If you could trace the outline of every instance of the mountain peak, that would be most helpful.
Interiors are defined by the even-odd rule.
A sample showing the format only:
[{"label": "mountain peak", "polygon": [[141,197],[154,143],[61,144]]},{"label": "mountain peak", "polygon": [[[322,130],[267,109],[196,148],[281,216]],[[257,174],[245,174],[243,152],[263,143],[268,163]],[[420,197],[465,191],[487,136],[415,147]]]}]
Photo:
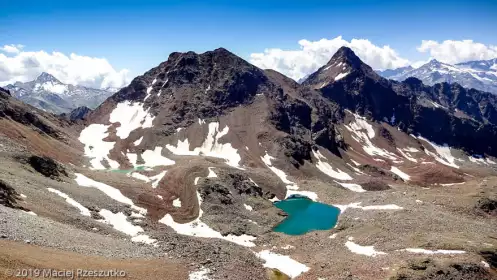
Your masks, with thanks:
[{"label": "mountain peak", "polygon": [[56,78],[52,75],[46,72],[42,72],[35,80],[35,81],[40,83],[51,82],[57,83],[61,84],[61,82]]},{"label": "mountain peak", "polygon": [[359,57],[355,54],[353,50],[348,47],[342,46],[332,57],[328,64],[329,65],[340,62],[345,63],[353,68],[359,68],[363,63]]}]

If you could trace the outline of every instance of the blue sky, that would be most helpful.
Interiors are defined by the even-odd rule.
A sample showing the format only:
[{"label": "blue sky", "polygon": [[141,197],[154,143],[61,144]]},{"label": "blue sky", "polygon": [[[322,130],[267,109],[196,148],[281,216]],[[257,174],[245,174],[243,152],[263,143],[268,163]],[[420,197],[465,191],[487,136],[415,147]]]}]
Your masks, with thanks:
[{"label": "blue sky", "polygon": [[346,41],[355,38],[366,39],[378,46],[388,45],[404,58],[414,61],[427,59],[429,55],[415,50],[422,40],[433,40],[437,41],[470,39],[486,45],[497,45],[496,27],[497,23],[497,1],[393,1],[387,0],[367,1],[363,0],[321,1],[262,0],[172,1],[163,0],[119,1],[92,0],[78,1],[56,0],[36,1],[27,0],[23,1],[4,1],[0,10],[0,45],[13,44],[23,44],[25,51],[59,51],[66,54],[74,53],[92,57],[105,57],[115,69],[129,68],[133,77],[166,60],[170,52],[191,50],[201,52],[222,46],[247,59],[251,53],[262,52],[267,48],[279,48],[285,50],[299,49],[298,40],[316,41],[322,38],[333,39],[341,34]]}]

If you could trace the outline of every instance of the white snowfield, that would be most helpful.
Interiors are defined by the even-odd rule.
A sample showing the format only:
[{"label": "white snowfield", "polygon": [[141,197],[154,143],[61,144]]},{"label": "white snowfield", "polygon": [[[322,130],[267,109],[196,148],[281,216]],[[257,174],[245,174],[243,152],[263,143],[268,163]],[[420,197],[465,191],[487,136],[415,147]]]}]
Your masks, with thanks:
[{"label": "white snowfield", "polygon": [[263,250],[256,254],[257,256],[265,261],[264,267],[273,268],[277,269],[289,276],[290,278],[294,278],[305,272],[309,271],[310,268],[305,265],[294,260],[287,256],[274,253],[268,250]]},{"label": "white snowfield", "polygon": [[367,192],[360,185],[351,183],[343,183],[335,181],[335,182],[339,184],[343,187],[351,191],[358,192]]},{"label": "white snowfield", "polygon": [[315,201],[319,198],[315,192],[307,191],[298,191],[299,188],[296,183],[293,182],[289,180],[285,172],[284,171],[279,169],[272,165],[271,160],[276,158],[270,156],[266,151],[266,153],[261,159],[265,165],[283,181],[283,183],[287,184],[286,186],[287,190],[286,197],[288,197],[292,195],[302,195],[307,197]]},{"label": "white snowfield", "polygon": [[181,207],[182,203],[181,205],[181,200],[179,198],[175,198],[177,199],[173,200],[173,206],[176,207]]},{"label": "white snowfield", "polygon": [[459,168],[459,166],[455,164],[455,160],[456,160],[452,155],[449,146],[445,144],[441,146],[435,143],[431,142],[427,139],[421,136],[417,136],[416,138],[417,138],[424,141],[432,146],[436,151],[436,153],[431,152],[426,149],[425,148],[425,153],[435,158],[435,160],[445,165],[455,168]]},{"label": "white snowfield", "polygon": [[318,151],[320,150],[316,151],[312,150],[314,156],[318,161],[316,164],[316,166],[320,171],[329,176],[336,179],[341,180],[352,180],[353,178],[348,174],[337,168],[336,169],[336,170],[328,163],[323,160],[328,160]]},{"label": "white snowfield", "polygon": [[[125,214],[121,212],[115,214],[110,211],[102,208],[99,213],[104,218],[103,222],[110,225],[115,229],[124,233],[132,237],[132,242],[139,242],[149,244],[154,244],[157,240],[151,239],[148,235],[138,234],[144,231],[140,226],[136,226],[129,222]],[[111,198],[123,204],[130,205],[133,210],[138,213],[133,212],[131,215],[135,217],[142,217],[147,214],[147,209],[142,208],[135,205],[132,200],[123,195],[118,189],[103,183],[96,181],[85,176],[83,174],[75,173],[76,178],[75,180],[79,186],[86,187],[92,187],[101,191]]]},{"label": "white snowfield", "polygon": [[208,273],[209,275],[210,271],[208,268],[202,267],[200,270],[192,272],[189,275],[189,280],[209,280]]},{"label": "white snowfield", "polygon": [[114,148],[114,142],[107,142],[102,140],[108,136],[107,130],[109,126],[100,124],[92,124],[82,130],[78,139],[81,143],[85,145],[84,150],[85,156],[90,158],[91,169],[107,169],[102,165],[101,161],[105,161],[109,164],[111,168],[119,168],[119,163],[113,160],[109,159],[108,155],[110,150]]},{"label": "white snowfield", "polygon": [[347,73],[341,73],[336,76],[334,80],[337,81],[347,76],[350,72],[345,72]]},{"label": "white snowfield", "polygon": [[340,209],[342,213],[347,209],[351,208],[352,209],[359,209],[367,211],[372,210],[401,210],[404,208],[394,204],[379,205],[361,206],[362,202],[355,202],[357,203],[352,203],[344,205],[338,205],[334,204],[332,205]]},{"label": "white snowfield", "polygon": [[144,110],[142,103],[137,102],[123,101],[125,102],[118,103],[115,108],[110,115],[110,119],[108,120],[112,123],[116,123],[119,122],[120,124],[116,131],[116,135],[122,139],[125,139],[129,136],[130,132],[138,128],[148,128],[152,127],[152,123],[155,117],[149,114],[148,110]]},{"label": "white snowfield", "polygon": [[48,191],[54,193],[63,198],[64,198],[67,203],[75,207],[80,211],[81,215],[87,216],[90,217],[91,215],[90,211],[85,207],[70,197],[66,194],[58,190],[51,188],[47,188]]},{"label": "white snowfield", "polygon": [[409,151],[405,151],[405,148],[403,152],[403,149],[397,148],[397,150],[402,156],[410,161],[415,162],[417,163],[417,159],[413,158],[408,152]]},{"label": "white snowfield", "polygon": [[147,210],[143,208],[136,206],[132,201],[132,200],[122,194],[120,190],[106,184],[96,181],[85,176],[79,173],[75,173],[76,177],[75,181],[76,181],[79,186],[86,187],[92,187],[97,189],[104,193],[111,198],[121,203],[125,204],[130,205],[132,209],[142,214],[146,214]]},{"label": "white snowfield", "polygon": [[431,255],[436,254],[450,254],[448,255],[455,254],[462,254],[466,253],[466,251],[458,250],[430,250],[418,248],[406,248],[399,251],[404,251],[412,253],[423,254],[427,254]]},{"label": "white snowfield", "polygon": [[143,228],[134,225],[128,221],[126,215],[121,212],[115,214],[110,211],[106,209],[101,209],[99,213],[105,220],[98,220],[104,223],[111,225],[115,229],[128,235],[132,237],[131,240],[134,242],[136,242],[148,244],[152,244],[156,243],[156,240],[149,237],[148,235],[140,234],[138,233],[144,232]]},{"label": "white snowfield", "polygon": [[184,235],[197,237],[210,238],[216,238],[221,239],[238,244],[239,245],[247,247],[254,247],[255,245],[252,241],[256,240],[256,237],[244,234],[239,236],[233,235],[231,234],[224,236],[219,232],[211,228],[206,224],[200,220],[203,214],[201,207],[202,199],[200,195],[197,190],[197,196],[199,204],[199,216],[194,220],[190,222],[181,224],[175,222],[170,214],[166,214],[159,222],[169,226],[174,229],[178,233]]},{"label": "white snowfield", "polygon": [[214,178],[218,177],[216,173],[213,171],[213,167],[208,167],[208,170],[209,172],[207,176],[209,178]]},{"label": "white snowfield", "polygon": [[[151,167],[165,165],[163,166],[174,165],[175,163],[176,162],[166,157],[162,156],[162,147],[155,147],[155,149],[153,150],[147,150],[142,153],[142,158],[145,162],[145,166]],[[135,161],[134,165],[137,166]]]},{"label": "white snowfield", "polygon": [[352,252],[357,254],[369,256],[371,257],[375,257],[379,255],[386,255],[386,253],[384,252],[374,250],[374,246],[362,246],[358,244],[354,243],[352,238],[348,238],[350,239],[344,245]]},{"label": "white snowfield", "polygon": [[402,178],[402,179],[407,181],[410,180],[410,176],[396,167],[392,166],[390,170],[393,173],[397,175]]},{"label": "white snowfield", "polygon": [[[240,168],[239,162],[241,161],[241,157],[238,153],[238,150],[232,147],[231,143],[220,144],[219,140],[229,132],[229,128],[227,125],[219,132],[219,122],[212,122],[208,124],[209,130],[205,140],[201,146],[190,150],[190,146],[188,138],[182,141],[178,140],[176,147],[167,143],[166,148],[176,155],[199,155],[212,157],[225,159],[227,164],[236,168]],[[199,120],[199,125],[205,124],[205,120]]]},{"label": "white snowfield", "polygon": [[395,160],[398,158],[395,154],[390,152],[386,150],[375,146],[371,141],[375,136],[375,131],[371,124],[367,122],[366,118],[346,110],[354,116],[355,120],[344,127],[352,133],[352,138],[356,141],[361,144],[364,151],[368,154],[372,156],[379,156],[393,160]]},{"label": "white snowfield", "polygon": [[48,81],[41,84],[39,83],[35,84],[34,89],[34,91],[41,91],[43,90],[61,95],[68,91],[68,86],[66,85],[57,83],[53,81]]},{"label": "white snowfield", "polygon": [[[85,156],[91,158],[90,163],[92,169],[106,169],[101,162],[106,161],[112,169],[116,169],[120,166],[118,162],[108,158],[109,152],[114,146],[116,142],[109,142],[102,140],[109,136],[108,129],[110,125],[96,124],[91,124],[81,131],[79,141],[85,145]],[[109,117],[109,122],[121,124],[116,129],[116,135],[122,139],[126,139],[133,130],[140,128],[149,128],[153,126],[153,121],[155,117],[149,114],[148,110],[143,110],[143,103],[125,101],[117,104],[115,109],[111,113]],[[144,152],[144,161],[146,156],[151,161],[150,166],[165,165],[169,165],[174,164],[174,162],[160,155],[162,147],[157,147],[152,151],[148,150]],[[137,154],[127,154],[128,158],[132,163],[136,164]],[[135,147],[139,145],[143,139],[143,136],[134,142]]]},{"label": "white snowfield", "polygon": [[139,146],[143,139],[143,136],[141,137],[137,140],[133,142],[135,146]]}]

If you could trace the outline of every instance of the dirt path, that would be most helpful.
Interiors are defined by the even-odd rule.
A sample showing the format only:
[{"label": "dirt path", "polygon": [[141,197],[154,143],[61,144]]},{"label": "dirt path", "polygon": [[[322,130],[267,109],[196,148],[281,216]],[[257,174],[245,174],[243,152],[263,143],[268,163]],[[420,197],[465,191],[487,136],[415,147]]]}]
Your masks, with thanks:
[{"label": "dirt path", "polygon": [[[112,259],[94,256],[87,256],[75,253],[47,248],[16,242],[4,240],[0,240],[0,279],[43,279],[32,277],[19,277],[11,276],[12,273],[17,273],[22,269],[39,269],[74,270],[75,275],[77,269],[90,270],[110,270],[125,271],[126,275],[125,279],[132,279],[143,280],[141,279],[173,280],[188,279],[188,271],[184,265],[166,258],[162,259],[149,260],[143,259]],[[118,279],[122,277],[92,277],[87,279]],[[59,279],[71,279],[69,278],[56,278]],[[79,277],[74,279],[85,279]]]}]

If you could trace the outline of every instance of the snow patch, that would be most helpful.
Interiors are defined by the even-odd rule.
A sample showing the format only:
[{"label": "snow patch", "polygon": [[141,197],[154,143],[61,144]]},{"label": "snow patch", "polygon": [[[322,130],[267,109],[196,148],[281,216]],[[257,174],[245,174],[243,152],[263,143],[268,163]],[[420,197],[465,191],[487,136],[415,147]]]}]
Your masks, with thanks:
[{"label": "snow patch", "polygon": [[410,180],[410,176],[407,174],[403,172],[399,169],[396,167],[392,166],[390,170],[393,173],[397,175],[402,178],[402,179],[407,181]]},{"label": "snow patch", "polygon": [[361,206],[362,202],[358,202],[356,203],[352,203],[345,205],[332,205],[340,209],[342,213],[347,209],[349,208],[356,209],[360,209],[365,211],[374,210],[401,210],[404,208],[394,204],[380,205]]},{"label": "snow patch", "polygon": [[416,162],[418,161],[409,154],[405,152],[398,148],[397,147],[397,151],[404,157],[410,161],[418,163]]},{"label": "snow patch", "polygon": [[207,268],[202,267],[200,270],[192,272],[189,275],[189,280],[209,280],[208,274],[210,273],[210,270]]},{"label": "snow patch", "polygon": [[350,175],[345,172],[341,171],[340,169],[336,168],[337,172],[329,163],[323,161],[323,159],[327,159],[318,151],[320,150],[316,151],[312,150],[313,154],[315,158],[317,158],[318,162],[316,166],[320,171],[333,178],[340,180],[351,180],[353,179]]},{"label": "snow patch", "polygon": [[49,191],[56,194],[61,197],[64,198],[67,203],[79,209],[79,210],[81,214],[82,215],[90,217],[91,215],[90,211],[85,207],[70,197],[66,194],[58,190],[51,188],[47,188],[48,190]]},{"label": "snow patch", "polygon": [[339,184],[343,187],[350,190],[350,191],[359,192],[365,192],[367,191],[363,189],[361,185],[350,183],[343,183],[335,181],[335,182]]},{"label": "snow patch", "polygon": [[[219,143],[219,140],[228,133],[230,127],[226,126],[219,132],[219,122],[212,122],[208,124],[209,130],[205,140],[201,146],[196,148],[192,152],[189,147],[190,145],[188,139],[182,141],[178,140],[177,146],[170,145],[166,145],[166,148],[174,154],[179,155],[199,155],[212,157],[225,159],[228,165],[239,168],[239,163],[241,160],[238,150],[232,147],[231,143],[227,143],[223,144]],[[199,119],[199,124],[205,123],[205,121]]]},{"label": "snow patch", "polygon": [[214,168],[212,167],[208,167],[209,172],[207,176],[209,178],[216,178],[218,177],[216,173],[212,170]]},{"label": "snow patch", "polygon": [[108,155],[110,150],[114,149],[114,142],[103,141],[104,138],[108,137],[107,131],[109,127],[108,125],[96,124],[91,124],[82,130],[78,139],[81,143],[85,145],[84,150],[84,155],[90,158],[91,169],[106,169],[101,162],[106,161],[110,166],[110,167],[115,169],[119,168],[119,163],[113,160],[109,159]]},{"label": "snow patch", "polygon": [[337,81],[345,77],[349,74],[351,73],[349,72],[345,72],[347,73],[341,73],[336,76],[334,80]]},{"label": "snow patch", "polygon": [[355,243],[349,240],[345,244],[346,247],[352,252],[357,254],[369,256],[371,257],[375,257],[379,255],[386,255],[386,253],[374,250],[374,246],[362,246]]},{"label": "snow patch", "polygon": [[132,201],[132,200],[123,195],[119,190],[113,187],[103,183],[96,181],[85,176],[79,173],[75,173],[76,177],[75,181],[79,186],[86,187],[92,187],[97,189],[104,193],[112,199],[124,204],[132,206],[131,208],[143,214],[147,213],[146,209],[136,206]]},{"label": "snow patch", "polygon": [[239,245],[247,247],[254,247],[255,245],[252,241],[256,240],[256,237],[244,234],[239,236],[233,235],[231,234],[224,236],[219,232],[211,228],[206,224],[200,220],[203,214],[201,207],[202,199],[200,195],[197,190],[197,196],[199,204],[199,216],[194,220],[190,222],[181,224],[175,222],[170,214],[166,214],[159,222],[169,226],[175,230],[179,234],[190,236],[208,238],[216,238],[221,239],[238,244]]},{"label": "snow patch", "polygon": [[289,276],[290,278],[294,278],[305,272],[309,271],[310,268],[305,265],[294,260],[287,256],[274,253],[268,250],[264,250],[256,254],[257,256],[265,261],[264,267],[273,268],[277,269]]},{"label": "snow patch", "polygon": [[137,140],[133,142],[135,146],[141,145],[140,144],[142,141],[143,140],[143,136],[141,137]]},{"label": "snow patch", "polygon": [[375,132],[371,124],[369,124],[365,118],[353,113],[352,113],[355,118],[355,121],[351,122],[344,127],[352,133],[352,138],[359,143],[361,143],[364,151],[368,154],[372,156],[381,156],[392,160],[396,160],[397,156],[393,153],[381,148],[375,146],[370,140],[375,137]]},{"label": "snow patch", "polygon": [[170,165],[174,165],[175,161],[169,159],[163,156],[162,155],[162,147],[155,147],[155,149],[153,150],[147,150],[142,153],[142,158],[145,162],[144,166],[145,165],[151,167],[165,165],[165,166]]},{"label": "snow patch", "polygon": [[149,177],[150,180],[153,181],[152,184],[152,188],[156,188],[157,187],[159,183],[165,175],[167,171],[162,171],[162,172],[154,176]]},{"label": "snow patch", "polygon": [[[276,158],[270,156],[266,151],[266,153],[261,159],[265,165],[283,181],[286,185],[287,190],[286,197],[288,197],[292,195],[300,195],[305,196],[315,201],[316,201],[318,197],[316,193],[315,192],[307,191],[296,191],[300,188],[296,184],[288,179],[286,174],[284,171],[277,168],[272,165],[271,160]],[[272,200],[273,202],[278,200]],[[276,197],[273,199],[277,199]]]},{"label": "snow patch", "polygon": [[146,235],[140,235],[138,234],[144,231],[140,226],[136,226],[131,223],[127,219],[126,215],[121,212],[115,214],[110,211],[106,209],[101,209],[99,213],[105,220],[98,220],[110,225],[115,229],[128,235],[132,237],[132,242],[139,242],[148,244],[152,244],[156,242],[156,240],[151,238]]},{"label": "snow patch", "polygon": [[400,251],[402,251],[411,252],[409,253],[426,254],[432,255],[435,254],[463,254],[467,252],[460,250],[430,250],[418,248],[407,248]]},{"label": "snow patch", "polygon": [[453,162],[455,162],[455,158],[451,155],[450,147],[446,144],[442,146],[439,145],[435,143],[431,142],[427,139],[420,136],[417,137],[417,138],[426,142],[432,146],[436,151],[436,153],[431,152],[426,149],[425,148],[425,153],[435,158],[435,160],[445,165],[455,168],[460,168]]},{"label": "snow patch", "polygon": [[109,122],[114,123],[120,122],[120,126],[116,130],[116,135],[122,139],[126,139],[132,131],[138,128],[148,128],[152,127],[152,122],[156,118],[149,114],[148,109],[146,110],[143,109],[143,104],[137,102],[123,101],[125,102],[118,103],[116,108],[111,112]]},{"label": "snow patch", "polygon": [[181,205],[181,200],[179,198],[175,198],[177,199],[173,200],[173,206],[176,207],[181,207],[182,203]]}]

